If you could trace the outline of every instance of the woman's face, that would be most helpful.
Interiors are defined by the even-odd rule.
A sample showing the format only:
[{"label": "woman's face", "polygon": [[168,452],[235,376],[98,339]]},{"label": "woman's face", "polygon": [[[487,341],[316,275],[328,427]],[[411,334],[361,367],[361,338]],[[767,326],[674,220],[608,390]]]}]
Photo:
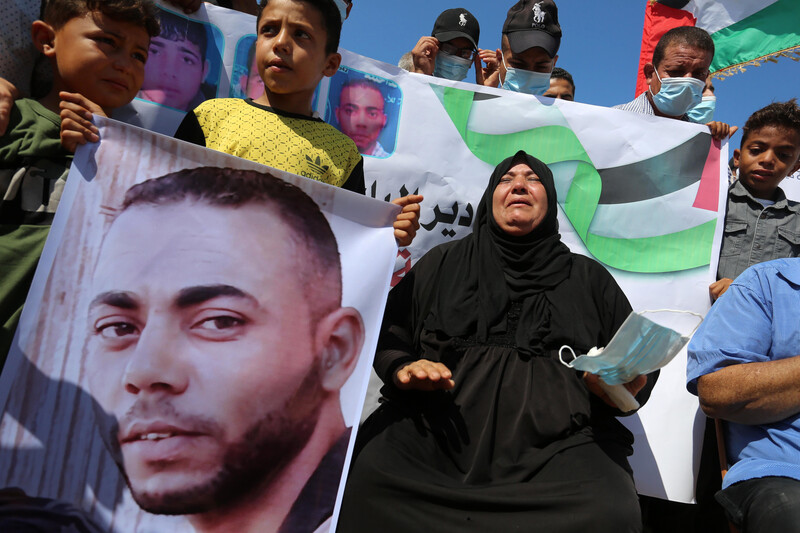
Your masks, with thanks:
[{"label": "woman's face", "polygon": [[536,173],[526,163],[517,163],[501,179],[493,194],[493,215],[496,222],[501,229],[512,236],[522,236],[528,234],[540,224],[547,214],[547,195],[545,189]]}]

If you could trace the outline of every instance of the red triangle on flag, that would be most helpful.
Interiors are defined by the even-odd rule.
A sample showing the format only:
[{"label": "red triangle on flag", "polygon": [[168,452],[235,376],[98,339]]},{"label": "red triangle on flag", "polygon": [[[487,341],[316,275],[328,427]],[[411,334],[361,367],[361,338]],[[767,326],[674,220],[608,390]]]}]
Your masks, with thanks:
[{"label": "red triangle on flag", "polygon": [[639,65],[637,75],[637,80],[635,97],[648,89],[648,85],[644,76],[643,69],[645,64],[651,62],[654,50],[660,38],[670,29],[681,26],[696,26],[696,19],[690,12],[668,6],[656,1],[651,0],[646,8]]},{"label": "red triangle on flag", "polygon": [[719,140],[712,139],[712,141],[702,174],[697,194],[692,207],[718,212],[720,181],[720,165],[721,143]]}]

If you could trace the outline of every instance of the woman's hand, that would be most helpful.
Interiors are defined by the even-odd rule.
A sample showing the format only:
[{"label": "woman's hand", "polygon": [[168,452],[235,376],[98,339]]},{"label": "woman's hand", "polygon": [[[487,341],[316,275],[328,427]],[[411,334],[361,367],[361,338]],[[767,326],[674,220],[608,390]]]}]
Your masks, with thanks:
[{"label": "woman's hand", "polygon": [[442,363],[421,359],[401,367],[396,373],[394,377],[394,383],[396,387],[402,390],[422,390],[426,391],[441,390],[448,390],[453,388],[455,384],[453,380],[451,371]]},{"label": "woman's hand", "polygon": [[[583,379],[587,387],[590,391],[601,399],[607,404],[616,409],[620,408],[610,399],[608,395],[601,387],[599,383],[601,378],[598,375],[585,372],[583,376]],[[623,385],[634,397],[643,389],[647,382],[647,377],[644,375],[639,375],[631,381]]]}]

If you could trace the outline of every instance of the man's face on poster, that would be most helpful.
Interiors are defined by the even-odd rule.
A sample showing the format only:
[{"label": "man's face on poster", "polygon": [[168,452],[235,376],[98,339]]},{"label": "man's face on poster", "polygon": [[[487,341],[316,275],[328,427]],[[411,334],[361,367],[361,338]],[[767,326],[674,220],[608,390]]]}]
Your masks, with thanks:
[{"label": "man's face on poster", "polygon": [[254,100],[262,96],[265,92],[264,84],[259,73],[255,56],[251,63],[245,83],[245,92],[248,97]]},{"label": "man's face on poster", "polygon": [[374,149],[387,120],[384,110],[384,99],[380,90],[376,87],[356,85],[343,88],[341,93],[339,104],[335,112],[342,131],[354,141],[361,153],[370,155]]},{"label": "man's face on poster", "polygon": [[175,40],[159,37],[152,37],[149,49],[149,53],[145,68],[145,76],[141,91],[142,98],[178,109],[188,111],[192,103],[199,91],[209,69],[209,63],[202,55],[198,45],[189,40]]},{"label": "man's face on poster", "polygon": [[247,204],[234,209],[188,202],[165,206],[134,206],[127,209],[112,224],[98,258],[89,313],[89,384],[91,393],[118,426],[100,428],[122,467],[137,503],[150,512],[173,514],[199,513],[241,496],[289,462],[303,447],[316,426],[321,395],[319,363],[315,352],[314,325],[297,268],[307,252],[295,243],[292,232],[270,206]]}]

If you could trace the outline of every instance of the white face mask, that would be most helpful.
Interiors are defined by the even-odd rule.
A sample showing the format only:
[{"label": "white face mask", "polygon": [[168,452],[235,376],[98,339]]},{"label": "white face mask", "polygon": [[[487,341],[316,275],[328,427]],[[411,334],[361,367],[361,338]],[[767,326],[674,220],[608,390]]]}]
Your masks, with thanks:
[{"label": "white face mask", "polygon": [[512,68],[507,66],[503,56],[501,58],[506,71],[506,75],[501,86],[504,89],[521,93],[536,95],[542,95],[550,88],[550,82],[551,72],[544,73]]},{"label": "white face mask", "polygon": [[668,77],[661,79],[657,71],[654,71],[661,84],[659,92],[654,94],[651,92],[654,104],[661,113],[669,116],[680,117],[687,113],[687,111],[701,102],[702,98],[702,93],[705,88],[705,82],[695,78],[689,77]]},{"label": "white face mask", "polygon": [[[567,364],[562,357],[562,350],[574,352],[570,346],[563,346],[559,351],[559,357],[566,366],[598,375],[607,385],[617,385],[629,382],[638,376],[648,374],[664,366],[672,360],[689,341],[691,334],[686,336],[643,317],[641,313],[631,312],[614,336],[605,348],[593,348],[588,354],[577,357]],[[701,317],[695,313],[680,311]]]}]

